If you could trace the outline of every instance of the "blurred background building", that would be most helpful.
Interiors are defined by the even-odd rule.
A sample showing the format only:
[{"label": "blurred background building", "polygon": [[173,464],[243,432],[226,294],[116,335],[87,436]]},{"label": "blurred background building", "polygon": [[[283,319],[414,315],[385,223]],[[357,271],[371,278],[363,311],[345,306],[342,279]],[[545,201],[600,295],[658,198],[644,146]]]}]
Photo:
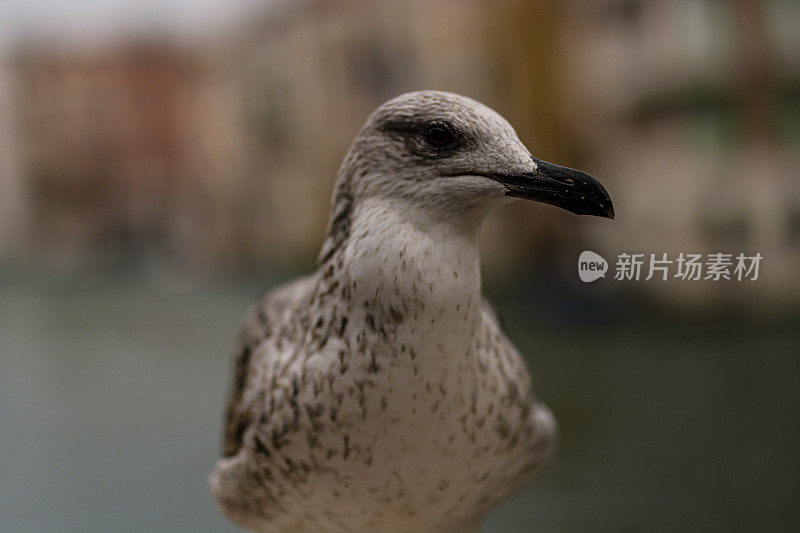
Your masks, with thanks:
[{"label": "blurred background building", "polygon": [[484,233],[487,272],[523,276],[533,263],[549,274],[574,279],[575,249],[592,246],[612,259],[620,252],[761,252],[764,256],[763,283],[731,292],[725,284],[649,283],[635,289],[691,301],[715,295],[780,299],[800,289],[800,185],[795,175],[800,159],[800,48],[798,3],[784,0],[671,2],[623,0],[566,3],[470,0],[466,2],[301,0],[269,3],[242,19],[236,29],[187,44],[154,37],[113,41],[92,50],[27,39],[14,45],[3,63],[7,76],[2,93],[10,112],[3,118],[5,210],[3,251],[31,252],[60,261],[104,255],[132,261],[165,261],[178,267],[216,272],[251,272],[313,256],[324,232],[333,180],[346,148],[370,111],[395,94],[420,88],[451,90],[480,99],[509,118],[535,155],[591,171],[609,185],[619,215],[613,226],[575,218],[554,209],[516,205],[492,217]]},{"label": "blurred background building", "polygon": [[[378,104],[404,91],[426,88],[454,91],[477,99],[504,114],[536,157],[588,171],[606,185],[614,201],[616,221],[579,217],[552,207],[519,202],[490,215],[482,234],[484,285],[534,372],[537,391],[557,415],[563,439],[556,459],[530,487],[490,516],[485,531],[795,531],[800,520],[800,418],[800,314],[800,0],[259,0],[45,1],[5,0],[0,9],[0,531],[235,531],[213,509],[204,482],[216,454],[229,351],[241,315],[260,291],[312,268],[327,222],[330,195],[339,164],[362,123]],[[759,281],[614,281],[613,272],[618,253],[762,253]],[[575,272],[578,254],[589,248],[612,263],[606,279],[583,285]]]},{"label": "blurred background building", "polygon": [[759,251],[768,259],[764,266],[764,283],[755,290],[753,286],[734,291],[719,286],[675,283],[650,285],[663,296],[676,296],[690,300],[705,296],[738,298],[746,300],[780,297],[797,293],[800,250],[798,235],[800,144],[800,34],[797,29],[800,6],[795,2],[639,2],[568,4],[573,8],[565,18],[566,34],[583,33],[582,43],[567,40],[563,75],[570,80],[563,88],[571,93],[570,124],[582,124],[573,132],[599,169],[614,182],[615,201],[620,205],[626,222],[598,235],[608,249],[668,252]]}]

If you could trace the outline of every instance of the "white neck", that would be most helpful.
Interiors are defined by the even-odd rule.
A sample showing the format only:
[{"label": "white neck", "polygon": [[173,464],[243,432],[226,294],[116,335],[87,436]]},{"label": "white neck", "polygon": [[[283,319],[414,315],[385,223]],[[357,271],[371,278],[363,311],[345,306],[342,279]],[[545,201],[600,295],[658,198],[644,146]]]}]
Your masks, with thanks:
[{"label": "white neck", "polygon": [[478,234],[484,213],[462,213],[451,216],[434,215],[423,209],[412,212],[386,200],[364,201],[355,209],[351,232],[344,253],[344,264],[349,274],[357,283],[353,295],[356,302],[368,302],[407,313],[435,306],[456,306],[467,299],[479,301],[481,286],[478,247]]},{"label": "white neck", "polygon": [[[441,416],[447,416],[455,404],[467,402],[479,371],[472,354],[476,335],[480,330],[481,310],[481,286],[478,247],[478,234],[483,216],[479,214],[464,214],[447,220],[424,212],[412,214],[384,201],[361,203],[354,213],[352,229],[340,257],[343,277],[351,286],[352,317],[359,324],[379,324],[367,330],[379,331],[378,354],[382,363],[390,366],[392,370],[382,374],[397,396],[391,403],[386,416],[407,417],[416,395],[429,395],[432,385],[448,391],[448,401],[441,405],[442,412],[433,416],[428,407],[418,411],[411,423],[415,431],[434,431]],[[366,359],[374,350],[355,351]],[[402,433],[397,435],[398,443],[405,438]],[[369,364],[365,359],[363,367],[369,369]]]}]

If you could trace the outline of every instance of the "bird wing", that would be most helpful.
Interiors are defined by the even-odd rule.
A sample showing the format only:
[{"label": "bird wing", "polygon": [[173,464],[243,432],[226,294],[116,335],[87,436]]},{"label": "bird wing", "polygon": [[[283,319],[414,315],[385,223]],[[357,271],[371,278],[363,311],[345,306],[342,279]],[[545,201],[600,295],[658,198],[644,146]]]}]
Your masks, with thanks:
[{"label": "bird wing", "polygon": [[484,365],[491,368],[496,374],[502,378],[503,387],[513,404],[530,405],[534,400],[531,378],[527,363],[515,346],[507,336],[503,321],[491,303],[484,297],[482,301],[481,310],[483,321],[481,335],[484,339],[482,346],[478,351],[478,355]]},{"label": "bird wing", "polygon": [[260,347],[276,334],[280,333],[280,325],[284,322],[287,312],[308,293],[314,281],[314,276],[308,276],[280,286],[264,294],[250,310],[240,328],[231,358],[232,376],[224,418],[222,450],[223,457],[230,457],[237,454],[242,445],[243,437],[250,421],[250,406],[245,400],[254,357],[267,357],[271,355],[263,350],[259,351]]},{"label": "bird wing", "polygon": [[491,374],[501,377],[498,386],[501,396],[501,402],[506,405],[509,415],[510,426],[517,429],[517,436],[512,438],[516,443],[516,454],[509,448],[509,461],[498,475],[507,489],[515,487],[527,480],[529,475],[552,454],[557,438],[558,431],[556,422],[548,407],[536,398],[528,367],[525,360],[507,336],[501,320],[489,301],[484,298],[481,309],[483,317],[484,335],[493,342],[484,342],[483,347],[478,353],[483,365],[492,369]]}]

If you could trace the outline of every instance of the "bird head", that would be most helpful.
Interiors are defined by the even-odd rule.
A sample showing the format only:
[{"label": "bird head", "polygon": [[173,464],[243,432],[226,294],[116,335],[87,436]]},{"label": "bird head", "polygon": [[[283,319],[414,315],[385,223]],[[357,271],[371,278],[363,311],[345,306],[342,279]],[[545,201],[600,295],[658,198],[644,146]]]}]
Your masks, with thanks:
[{"label": "bird head", "polygon": [[354,141],[340,171],[334,195],[328,237],[319,258],[325,259],[347,236],[355,207],[375,199],[384,208],[388,205],[412,218],[457,221],[465,224],[469,221],[480,221],[489,209],[520,198],[553,205],[581,215],[592,215],[614,218],[612,201],[604,187],[591,176],[583,172],[549,163],[532,156],[509,123],[493,110],[474,100],[452,93],[436,91],[418,91],[401,95],[380,106],[368,119]]},{"label": "bird head", "polygon": [[419,91],[401,95],[380,106],[370,117],[354,142],[347,163],[354,167],[353,195],[366,197],[375,196],[401,201],[429,204],[434,208],[464,210],[474,206],[492,206],[515,197],[550,204],[578,214],[614,218],[613,204],[604,187],[596,180],[584,172],[552,164],[532,156],[509,123],[493,110],[471,99],[451,93],[435,91]]}]

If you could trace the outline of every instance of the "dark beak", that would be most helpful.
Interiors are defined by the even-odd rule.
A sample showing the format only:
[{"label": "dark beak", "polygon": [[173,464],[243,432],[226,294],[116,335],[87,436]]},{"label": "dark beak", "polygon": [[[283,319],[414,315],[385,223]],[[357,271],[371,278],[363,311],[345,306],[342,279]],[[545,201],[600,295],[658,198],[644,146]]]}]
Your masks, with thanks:
[{"label": "dark beak", "polygon": [[591,176],[581,171],[549,163],[532,157],[537,166],[536,171],[530,174],[492,176],[496,180],[505,185],[509,196],[541,202],[560,207],[578,215],[593,215],[614,219],[613,205],[609,195],[603,186]]}]

